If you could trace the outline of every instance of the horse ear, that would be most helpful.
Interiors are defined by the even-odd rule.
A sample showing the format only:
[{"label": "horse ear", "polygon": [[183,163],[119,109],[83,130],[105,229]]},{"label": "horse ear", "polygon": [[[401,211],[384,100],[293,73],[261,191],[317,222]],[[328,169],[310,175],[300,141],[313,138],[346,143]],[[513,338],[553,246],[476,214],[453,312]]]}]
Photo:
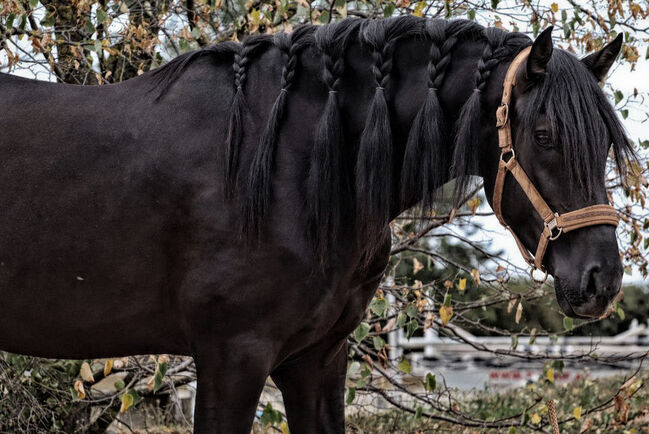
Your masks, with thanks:
[{"label": "horse ear", "polygon": [[621,49],[623,39],[622,34],[618,34],[618,36],[611,42],[598,51],[589,55],[582,59],[582,61],[591,71],[594,74],[598,81],[603,81],[619,53]]},{"label": "horse ear", "polygon": [[528,57],[526,70],[528,79],[533,80],[540,78],[545,75],[547,65],[550,60],[553,50],[552,36],[551,34],[553,29],[552,25],[543,31],[536,39],[533,44],[530,53]]}]

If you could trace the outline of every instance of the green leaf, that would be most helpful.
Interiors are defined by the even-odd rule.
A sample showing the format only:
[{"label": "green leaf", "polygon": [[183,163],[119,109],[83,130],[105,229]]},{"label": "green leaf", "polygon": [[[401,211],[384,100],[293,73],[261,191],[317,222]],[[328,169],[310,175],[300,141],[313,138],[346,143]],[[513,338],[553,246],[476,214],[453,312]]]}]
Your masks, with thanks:
[{"label": "green leaf", "polygon": [[405,325],[407,321],[407,315],[400,313],[397,318],[396,328],[403,328]]},{"label": "green leaf", "polygon": [[614,93],[615,104],[617,105],[623,98],[623,94],[621,91],[617,90]]},{"label": "green leaf", "polygon": [[326,10],[324,10],[318,18],[318,21],[323,24],[325,24],[329,22],[329,12]]},{"label": "green leaf", "polygon": [[491,6],[493,10],[497,9],[499,2],[499,0],[491,0]]},{"label": "green leaf", "polygon": [[562,373],[564,368],[565,368],[565,362],[562,360],[554,360],[551,364],[552,368],[556,371],[560,373]]},{"label": "green leaf", "polygon": [[16,14],[12,13],[7,16],[7,17],[5,25],[9,29],[13,27],[13,24],[15,19],[15,15]]},{"label": "green leaf", "polygon": [[563,323],[564,329],[568,331],[573,329],[573,319],[567,316],[563,318]]},{"label": "green leaf", "polygon": [[97,19],[97,24],[100,25],[107,21],[108,17],[107,13],[102,9],[97,9],[96,15]]},{"label": "green leaf", "polygon": [[430,392],[431,392],[435,391],[436,387],[436,379],[435,375],[431,373],[427,373],[425,379],[425,389]]},{"label": "green leaf", "polygon": [[417,406],[416,408],[415,417],[416,419],[420,419],[422,417],[423,413],[423,408],[421,406]]},{"label": "green leaf", "polygon": [[532,25],[533,34],[535,38],[537,37],[540,31],[540,24],[537,19]]},{"label": "green leaf", "polygon": [[355,388],[351,387],[349,387],[347,392],[346,403],[348,405],[352,404],[355,398],[356,392]]},{"label": "green leaf", "polygon": [[529,345],[533,345],[536,339],[537,328],[533,328],[530,333],[529,341]]},{"label": "green leaf", "polygon": [[403,372],[408,374],[411,373],[412,368],[410,363],[406,358],[402,358],[402,359],[398,364],[398,369]]},{"label": "green leaf", "polygon": [[623,119],[627,119],[629,112],[628,114],[628,109],[622,109],[621,111],[620,109],[621,116],[622,114]]},{"label": "green leaf", "polygon": [[387,3],[383,10],[384,17],[387,18],[392,16],[396,8],[394,3],[390,2],[391,3]]},{"label": "green leaf", "polygon": [[91,34],[95,33],[96,30],[94,25],[93,24],[90,20],[91,19],[87,19],[85,23],[84,29],[86,33]]},{"label": "green leaf", "polygon": [[55,18],[53,13],[47,13],[44,18],[40,21],[41,26],[53,26],[55,23]]},{"label": "green leaf", "polygon": [[517,427],[511,426],[508,431],[508,434],[516,434],[517,430],[516,428]]},{"label": "green leaf", "polygon": [[118,391],[120,391],[124,389],[126,385],[125,386],[125,382],[121,379],[119,380],[117,380],[114,384],[115,389]]},{"label": "green leaf", "polygon": [[417,321],[413,319],[414,320],[409,321],[407,327],[407,339],[409,340],[414,334],[418,327],[418,323]]},{"label": "green leaf", "polygon": [[516,335],[512,335],[511,338],[511,346],[512,350],[516,350],[516,349],[518,345],[518,336]]},{"label": "green leaf", "polygon": [[376,336],[374,337],[373,338],[373,345],[376,350],[379,351],[385,346],[385,342],[381,337],[377,336]]},{"label": "green leaf", "polygon": [[412,303],[408,305],[406,309],[406,314],[411,318],[413,318],[417,316],[418,314],[418,310],[414,303]]},{"label": "green leaf", "polygon": [[376,316],[383,317],[387,310],[388,306],[388,304],[386,299],[381,297],[382,298],[374,298],[370,304],[370,308],[371,310]]},{"label": "green leaf", "polygon": [[472,21],[475,20],[476,13],[474,9],[469,9],[467,12],[467,18]]},{"label": "green leaf", "polygon": [[33,9],[37,7],[39,2],[39,0],[30,0],[29,3],[30,7]]},{"label": "green leaf", "polygon": [[450,305],[451,307],[452,297],[450,293],[446,293],[444,299],[443,306],[449,307]]},{"label": "green leaf", "polygon": [[193,38],[197,40],[201,37],[202,33],[199,27],[197,26],[195,26],[191,32],[192,39]]},{"label": "green leaf", "polygon": [[367,323],[363,322],[356,328],[354,332],[354,336],[355,340],[359,343],[363,341],[368,335],[369,333],[370,327]]}]

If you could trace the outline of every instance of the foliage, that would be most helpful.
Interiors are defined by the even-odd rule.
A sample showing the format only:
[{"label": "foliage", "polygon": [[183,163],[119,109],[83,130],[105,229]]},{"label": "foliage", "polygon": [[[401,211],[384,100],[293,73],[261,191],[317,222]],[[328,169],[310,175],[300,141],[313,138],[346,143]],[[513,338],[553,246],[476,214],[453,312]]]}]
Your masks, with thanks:
[{"label": "foliage", "polygon": [[[498,432],[521,433],[535,432],[548,420],[547,399],[551,399],[555,402],[558,419],[565,422],[562,426],[562,432],[605,432],[615,434],[629,433],[646,428],[649,423],[649,393],[645,385],[649,379],[649,375],[645,373],[632,378],[616,377],[595,380],[587,377],[564,385],[547,385],[547,380],[542,379],[526,386],[500,392],[484,391],[463,395],[455,395],[457,408],[465,414],[492,421],[504,419],[512,421],[512,427],[499,429],[464,428],[424,416],[425,412],[432,411],[428,408],[422,409],[421,414],[392,410],[369,415],[364,412],[347,417],[348,432],[388,432],[392,433],[435,432],[465,433],[469,432],[494,433]],[[586,409],[601,406],[605,407],[602,411],[591,414],[586,413]],[[514,427],[513,423],[525,420],[525,427]],[[611,392],[618,398],[610,399]]]}]

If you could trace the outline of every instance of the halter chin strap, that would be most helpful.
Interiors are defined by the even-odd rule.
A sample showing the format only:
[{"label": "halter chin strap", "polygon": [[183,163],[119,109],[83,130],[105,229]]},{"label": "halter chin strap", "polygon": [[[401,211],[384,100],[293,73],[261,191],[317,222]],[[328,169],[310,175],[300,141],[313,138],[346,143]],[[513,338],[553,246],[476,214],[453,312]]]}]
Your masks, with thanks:
[{"label": "halter chin strap", "polygon": [[[517,72],[530,53],[531,47],[527,47],[519,53],[508,68],[503,85],[503,91],[501,103],[496,113],[499,144],[501,155],[494,189],[493,204],[494,211],[500,223],[512,234],[525,261],[534,269],[538,269],[547,273],[543,265],[543,259],[549,242],[556,239],[562,234],[584,227],[603,224],[617,226],[619,217],[616,209],[607,204],[593,205],[560,215],[552,210],[542,197],[516,159],[512,138],[511,127],[509,115],[509,104],[511,100],[512,90],[515,85]],[[512,174],[544,222],[544,226],[534,256],[527,250],[513,230],[506,223],[502,214],[502,195],[507,172]]]}]

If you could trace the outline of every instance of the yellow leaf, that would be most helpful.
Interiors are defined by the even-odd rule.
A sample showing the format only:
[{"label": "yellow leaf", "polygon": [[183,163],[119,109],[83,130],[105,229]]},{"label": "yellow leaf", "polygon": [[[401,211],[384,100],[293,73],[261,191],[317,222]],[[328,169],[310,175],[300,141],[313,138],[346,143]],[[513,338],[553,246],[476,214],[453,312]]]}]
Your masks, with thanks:
[{"label": "yellow leaf", "polygon": [[107,359],[105,363],[104,370],[104,376],[108,376],[112,370],[114,362],[113,359]]},{"label": "yellow leaf", "polygon": [[481,282],[480,276],[480,272],[476,269],[472,269],[471,274],[473,279],[477,286],[479,286]]},{"label": "yellow leaf", "polygon": [[466,285],[467,279],[465,278],[463,278],[459,280],[458,290],[462,291],[466,290]]},{"label": "yellow leaf", "polygon": [[288,434],[290,433],[288,425],[286,421],[283,421],[280,426],[282,434]]},{"label": "yellow leaf", "polygon": [[549,368],[546,372],[546,378],[548,381],[553,383],[554,381],[554,372],[553,368]]},{"label": "yellow leaf", "polygon": [[582,411],[582,407],[580,405],[573,410],[573,414],[576,420],[580,420],[581,418]]},{"label": "yellow leaf", "polygon": [[520,320],[521,319],[523,310],[522,303],[519,303],[516,311],[515,320],[516,324],[519,324]]},{"label": "yellow leaf", "polygon": [[531,417],[531,422],[536,425],[537,425],[541,422],[541,418],[538,413],[533,413]]},{"label": "yellow leaf", "polygon": [[416,274],[424,268],[424,266],[416,259],[418,258],[413,258],[413,274]]},{"label": "yellow leaf", "polygon": [[552,3],[551,6],[552,11],[556,13],[559,10],[558,5],[557,3]]},{"label": "yellow leaf", "polygon": [[474,217],[481,203],[480,199],[476,196],[467,203],[472,214]]},{"label": "yellow leaf", "polygon": [[442,306],[439,311],[441,320],[444,326],[448,324],[451,319],[453,315],[453,308],[450,306]]},{"label": "yellow leaf", "polygon": [[93,381],[94,383],[94,377],[91,370],[90,366],[87,362],[83,362],[81,366],[80,373],[80,375],[84,381],[92,383]]},{"label": "yellow leaf", "polygon": [[127,393],[121,396],[121,404],[120,413],[124,413],[125,412],[132,406],[134,402],[134,397],[129,393]]},{"label": "yellow leaf", "polygon": [[77,380],[74,385],[74,390],[76,391],[77,395],[77,399],[80,400],[84,399],[86,395],[85,394],[83,383],[81,380]]}]

